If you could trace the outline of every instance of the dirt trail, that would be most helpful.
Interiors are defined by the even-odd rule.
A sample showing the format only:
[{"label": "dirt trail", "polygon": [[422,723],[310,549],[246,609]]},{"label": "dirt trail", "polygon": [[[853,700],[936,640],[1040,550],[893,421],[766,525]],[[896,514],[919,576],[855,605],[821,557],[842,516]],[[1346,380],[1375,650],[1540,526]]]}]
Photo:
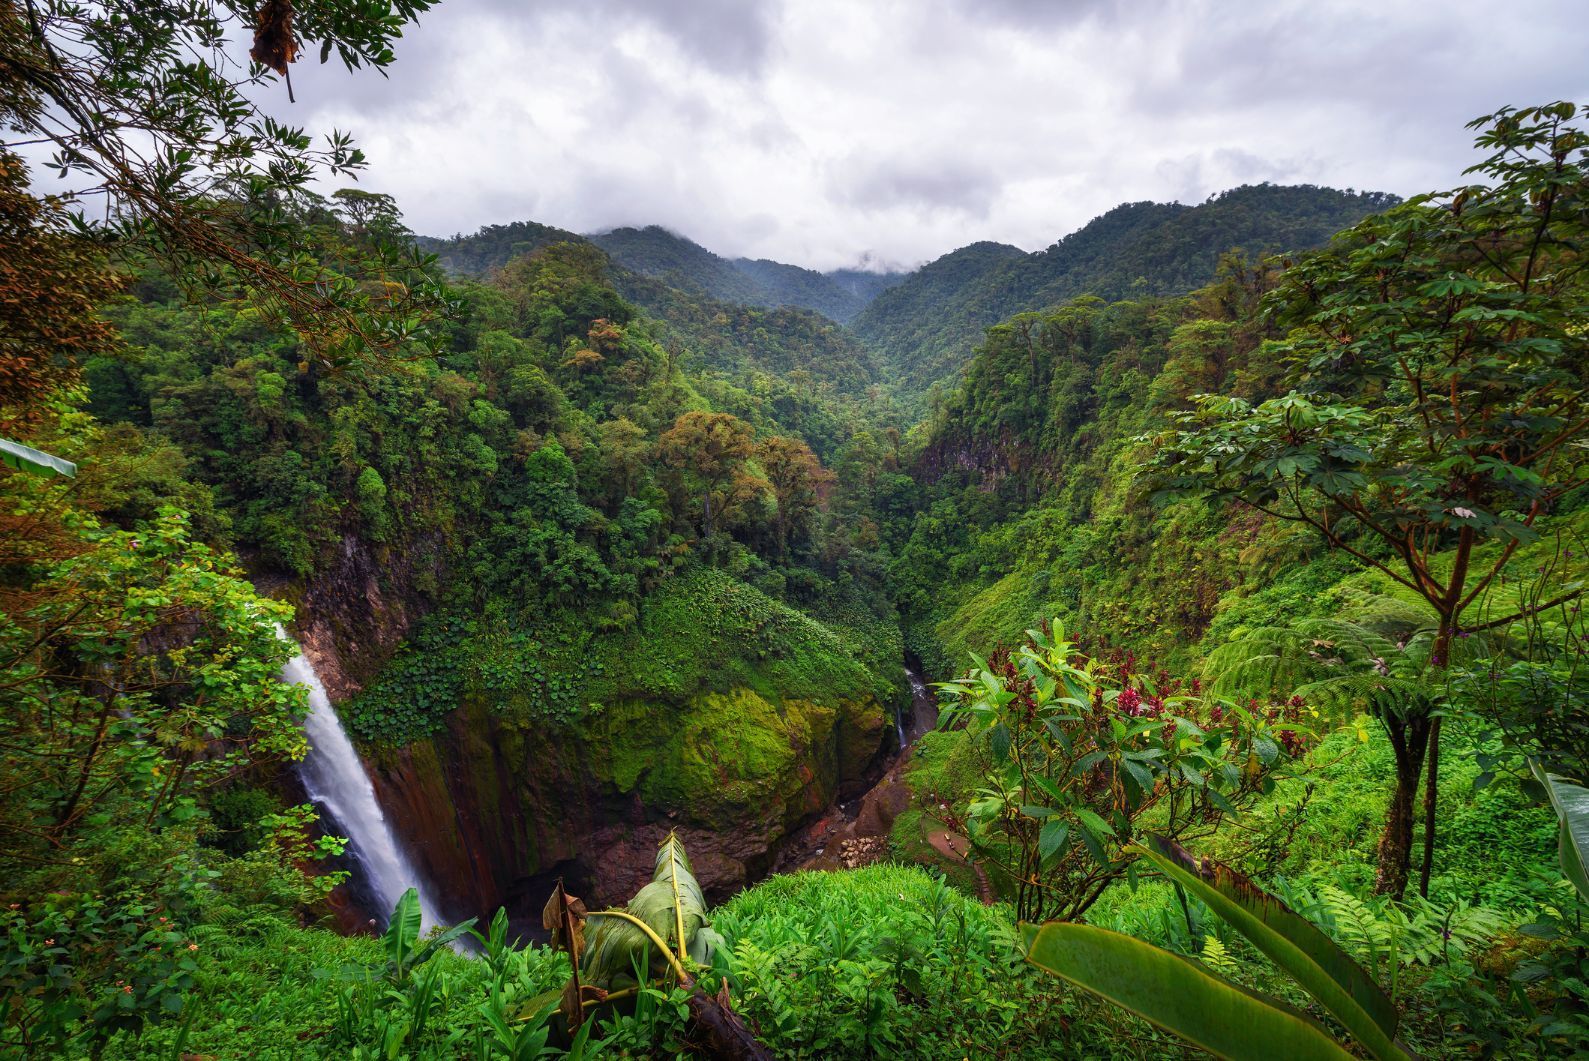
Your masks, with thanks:
[{"label": "dirt trail", "polygon": [[977,880],[979,898],[984,905],[993,905],[995,899],[989,879],[979,862],[969,858],[969,842],[965,837],[942,828],[930,831],[927,836],[928,843],[941,854],[951,859],[969,865]]}]

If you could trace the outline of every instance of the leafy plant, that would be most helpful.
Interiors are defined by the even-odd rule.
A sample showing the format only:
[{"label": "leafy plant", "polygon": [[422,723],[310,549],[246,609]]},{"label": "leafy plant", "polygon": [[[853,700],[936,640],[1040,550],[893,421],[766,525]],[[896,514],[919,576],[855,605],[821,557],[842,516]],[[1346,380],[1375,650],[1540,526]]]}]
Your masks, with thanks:
[{"label": "leafy plant", "polygon": [[1560,821],[1558,854],[1562,873],[1584,899],[1589,902],[1589,875],[1586,871],[1585,859],[1589,854],[1589,789],[1546,771],[1537,763],[1530,763],[1535,779],[1543,786]]},{"label": "leafy plant", "polygon": [[[715,997],[701,990],[691,969],[709,968],[725,941],[709,925],[704,897],[681,841],[671,832],[659,846],[653,880],[641,888],[623,909],[586,912],[582,902],[565,894],[560,882],[543,912],[543,923],[554,932],[554,945],[569,952],[574,969],[558,1004],[572,1031],[586,1022],[586,1007],[609,1005],[639,996],[655,998],[656,985],[670,981],[678,995],[676,1004],[687,1009],[694,1027],[710,1049],[725,1056],[757,1058],[770,1057],[729,1006],[726,991]],[[551,1000],[546,995],[531,1002],[532,1009]],[[592,918],[598,922],[587,933],[584,923]]]},{"label": "leafy plant", "polygon": [[[1435,631],[1427,662],[1436,670],[1448,666],[1455,638],[1506,624],[1517,617],[1466,618],[1522,546],[1537,538],[1539,519],[1586,480],[1586,382],[1582,370],[1589,346],[1580,324],[1589,299],[1580,247],[1589,231],[1584,192],[1589,185],[1589,143],[1573,103],[1559,102],[1535,108],[1504,108],[1471,123],[1488,158],[1470,169],[1486,182],[1417,198],[1362,223],[1286,271],[1265,304],[1275,319],[1293,330],[1270,354],[1286,362],[1289,393],[1255,403],[1236,396],[1203,395],[1180,429],[1163,435],[1157,460],[1165,490],[1240,505],[1301,528],[1387,577],[1426,605]],[[1395,785],[1380,849],[1380,888],[1401,896],[1409,879],[1417,786],[1428,760],[1420,891],[1427,894],[1435,835],[1440,716],[1427,709],[1383,717],[1397,754]],[[1581,582],[1526,607],[1524,615],[1582,595]]]},{"label": "leafy plant", "polygon": [[[1278,1000],[1247,990],[1172,953],[1125,935],[1090,926],[1052,923],[1022,926],[1029,961],[1128,1008],[1172,1032],[1222,1056],[1245,1059],[1277,1055],[1348,1057],[1321,1026]],[[1171,841],[1154,836],[1140,849],[1144,857],[1176,884],[1196,896],[1300,984],[1377,1058],[1407,1059],[1411,1055],[1395,1040],[1399,1015],[1389,995],[1351,957],[1311,923],[1244,876],[1211,859],[1199,859]]]},{"label": "leafy plant", "polygon": [[422,918],[417,889],[410,886],[399,898],[394,907],[388,927],[382,937],[382,944],[387,956],[386,977],[394,983],[401,983],[410,977],[415,969],[424,964],[442,948],[447,946],[472,931],[477,919],[471,918],[459,924],[451,926],[421,943]]},{"label": "leafy plant", "polygon": [[1382,967],[1395,985],[1398,966],[1418,964],[1428,966],[1453,960],[1491,939],[1505,927],[1505,921],[1496,911],[1459,900],[1445,906],[1415,895],[1398,902],[1383,896],[1365,900],[1327,883],[1310,896],[1304,891],[1293,892],[1293,903],[1307,903],[1306,913],[1336,940],[1355,951],[1376,971]]},{"label": "leafy plant", "polygon": [[1013,883],[1018,915],[1073,920],[1087,910],[1111,882],[1126,875],[1133,864],[1140,819],[1153,810],[1158,827],[1178,838],[1207,835],[1222,821],[1274,785],[1272,774],[1304,746],[1299,703],[1267,713],[1172,690],[1159,694],[1144,677],[1082,654],[1056,624],[1051,630],[1028,630],[1026,643],[1015,653],[1000,651],[959,680],[942,684],[946,699],[943,726],[963,719],[972,735],[986,738],[993,763],[984,788],[968,810],[969,837],[977,855],[1000,867]]}]

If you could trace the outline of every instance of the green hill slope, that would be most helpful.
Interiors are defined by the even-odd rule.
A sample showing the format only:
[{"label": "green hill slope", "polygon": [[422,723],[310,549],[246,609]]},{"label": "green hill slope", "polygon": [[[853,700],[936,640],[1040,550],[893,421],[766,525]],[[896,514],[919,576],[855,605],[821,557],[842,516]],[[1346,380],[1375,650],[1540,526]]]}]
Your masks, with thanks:
[{"label": "green hill slope", "polygon": [[1232,189],[1196,206],[1144,202],[1122,204],[1041,252],[1028,255],[998,244],[976,244],[940,258],[881,295],[854,319],[853,330],[876,350],[881,364],[904,400],[918,399],[934,382],[951,382],[970,358],[985,329],[1018,312],[1041,309],[1085,293],[1112,299],[1184,293],[1212,280],[1220,255],[1236,247],[1253,254],[1305,249],[1323,244],[1337,231],[1395,201],[1385,194],[1345,192],[1312,186],[1257,185]]}]

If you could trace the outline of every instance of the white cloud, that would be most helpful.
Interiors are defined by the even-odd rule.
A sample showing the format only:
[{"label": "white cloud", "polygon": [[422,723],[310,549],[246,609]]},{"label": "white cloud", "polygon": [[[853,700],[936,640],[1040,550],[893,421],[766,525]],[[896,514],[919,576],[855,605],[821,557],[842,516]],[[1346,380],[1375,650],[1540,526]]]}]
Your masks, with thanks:
[{"label": "white cloud", "polygon": [[919,262],[978,239],[1041,247],[1123,200],[1196,200],[1243,181],[1306,181],[1408,194],[1452,184],[1474,159],[1464,121],[1501,105],[1589,97],[1589,28],[1573,0],[1514,0],[1501,15],[1488,0],[1282,0],[1261,4],[1189,0],[873,0],[859,4],[842,0],[452,0],[437,7],[399,45],[390,78],[301,63],[294,69],[295,107],[278,91],[270,109],[314,130],[350,129],[371,159],[361,186],[394,194],[414,230],[439,235],[525,218],[588,232],[623,224],[662,224],[719,251],[831,268],[863,259]]}]

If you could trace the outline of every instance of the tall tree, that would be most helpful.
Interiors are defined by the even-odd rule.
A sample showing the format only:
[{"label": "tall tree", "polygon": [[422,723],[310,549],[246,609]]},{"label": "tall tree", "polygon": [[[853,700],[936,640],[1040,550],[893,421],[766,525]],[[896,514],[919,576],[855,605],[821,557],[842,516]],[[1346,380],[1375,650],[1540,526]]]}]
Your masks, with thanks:
[{"label": "tall tree", "polygon": [[770,485],[777,508],[774,518],[774,528],[779,559],[787,559],[791,536],[806,529],[814,512],[834,481],[834,475],[823,467],[808,445],[799,439],[782,436],[774,436],[764,440],[757,448],[756,455]]},{"label": "tall tree", "polygon": [[[1184,429],[1167,437],[1159,459],[1170,488],[1243,503],[1284,521],[1298,522],[1426,602],[1432,618],[1431,668],[1446,667],[1458,636],[1502,625],[1517,616],[1470,615],[1553,506],[1589,474],[1589,336],[1581,326],[1589,307],[1584,254],[1589,228],[1589,135],[1572,124],[1579,110],[1564,102],[1522,110],[1507,108],[1471,123],[1488,158],[1469,170],[1485,182],[1415,199],[1359,225],[1289,270],[1266,302],[1270,314],[1293,331],[1273,352],[1288,361],[1290,393],[1254,406],[1237,398],[1204,396]],[[1409,880],[1418,782],[1427,765],[1422,888],[1427,890],[1434,841],[1440,717],[1423,707],[1381,715],[1395,754],[1396,782],[1379,851],[1379,889],[1399,896]],[[1562,595],[1529,610],[1555,606],[1582,588],[1566,587]]]},{"label": "tall tree", "polygon": [[730,414],[693,411],[681,415],[657,441],[657,456],[664,466],[674,471],[683,490],[699,500],[701,537],[708,540],[725,524],[727,516],[742,498],[744,466],[754,452],[753,431],[749,424]]},{"label": "tall tree", "polygon": [[[417,343],[440,348],[435,318],[451,306],[445,289],[413,246],[399,242],[320,240],[301,222],[316,202],[307,189],[318,176],[355,174],[366,161],[347,135],[336,131],[318,148],[306,133],[263,112],[254,98],[275,77],[284,78],[304,47],[316,45],[322,63],[334,53],[348,69],[388,66],[403,28],[434,0],[389,0],[352,4],[331,0],[144,0],[136,4],[58,0],[3,0],[0,4],[0,127],[14,143],[52,143],[58,169],[79,181],[80,225],[98,234],[148,250],[191,286],[206,293],[252,301],[270,317],[291,325],[324,360],[336,365]],[[248,59],[227,53],[241,25],[254,33]]]}]

